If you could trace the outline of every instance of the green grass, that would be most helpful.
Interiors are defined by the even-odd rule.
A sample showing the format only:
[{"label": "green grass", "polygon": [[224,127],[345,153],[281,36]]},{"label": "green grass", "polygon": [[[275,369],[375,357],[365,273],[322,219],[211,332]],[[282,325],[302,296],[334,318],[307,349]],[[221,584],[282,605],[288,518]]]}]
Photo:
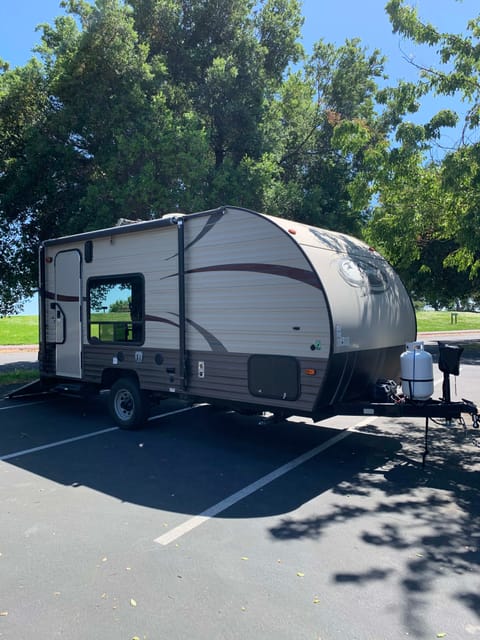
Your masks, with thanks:
[{"label": "green grass", "polygon": [[[480,313],[463,312],[459,312],[457,316],[457,324],[452,323],[451,316],[451,312],[421,311],[417,313],[418,332],[476,329],[480,330]],[[0,345],[38,344],[38,317],[33,315],[31,316],[16,316],[0,318]],[[102,316],[102,320],[106,319],[107,314]]]},{"label": "green grass", "polygon": [[38,316],[32,315],[30,316],[15,316],[0,318],[0,345],[38,344]]},{"label": "green grass", "polygon": [[418,332],[440,331],[444,332],[448,331],[463,330],[480,330],[480,313],[466,312],[458,312],[456,320],[452,322],[451,311],[443,311],[439,312],[431,311],[417,311],[417,328]]},{"label": "green grass", "polygon": [[37,369],[31,368],[33,369],[26,369],[3,372],[0,373],[0,386],[5,385],[16,385],[20,386],[28,383],[38,378],[39,374]]}]

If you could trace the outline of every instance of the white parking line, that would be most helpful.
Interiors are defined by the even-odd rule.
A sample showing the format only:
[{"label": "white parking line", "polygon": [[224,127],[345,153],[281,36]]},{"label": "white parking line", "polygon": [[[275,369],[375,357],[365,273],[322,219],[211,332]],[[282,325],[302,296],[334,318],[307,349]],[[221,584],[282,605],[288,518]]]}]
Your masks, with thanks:
[{"label": "white parking line", "polygon": [[41,400],[33,402],[18,404],[5,407],[0,407],[0,411],[24,407],[26,406],[30,406],[38,404],[45,402],[45,400]]},{"label": "white parking line", "polygon": [[197,405],[180,409],[161,414],[156,415],[148,418],[148,421],[150,421],[177,414],[178,414],[190,411],[200,407],[209,406],[207,403],[203,403]]},{"label": "white parking line", "polygon": [[206,521],[224,511],[238,502],[262,488],[277,479],[336,444],[350,435],[353,429],[367,424],[371,424],[378,418],[374,417],[370,417],[363,420],[350,427],[345,429],[325,442],[301,455],[264,476],[228,497],[195,516],[155,539],[154,542],[165,546],[177,540],[202,524]]},{"label": "white parking line", "polygon": [[[62,440],[32,448],[0,456],[0,462],[30,454],[68,444],[115,431],[119,430],[118,426],[92,432],[83,435]],[[153,420],[169,416],[191,410],[199,406],[206,406],[204,405],[198,405],[195,407],[190,407],[161,414],[149,418],[148,420]],[[16,406],[29,406],[25,404]],[[35,403],[27,403],[30,404],[37,404]]]},{"label": "white parking line", "polygon": [[71,438],[28,449],[8,454],[0,457],[0,461],[4,461],[15,458],[60,446],[100,435],[118,430],[118,427],[112,427]]}]

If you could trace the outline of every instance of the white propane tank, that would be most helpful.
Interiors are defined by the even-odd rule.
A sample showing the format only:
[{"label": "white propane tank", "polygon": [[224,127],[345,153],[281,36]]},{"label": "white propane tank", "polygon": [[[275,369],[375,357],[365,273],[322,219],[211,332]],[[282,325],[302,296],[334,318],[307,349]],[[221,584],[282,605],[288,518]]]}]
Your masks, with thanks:
[{"label": "white propane tank", "polygon": [[406,344],[406,351],[402,353],[400,357],[401,367],[401,376],[402,390],[405,397],[412,400],[425,401],[431,398],[434,389],[433,378],[433,363],[431,354],[424,350],[424,342],[412,342]]}]

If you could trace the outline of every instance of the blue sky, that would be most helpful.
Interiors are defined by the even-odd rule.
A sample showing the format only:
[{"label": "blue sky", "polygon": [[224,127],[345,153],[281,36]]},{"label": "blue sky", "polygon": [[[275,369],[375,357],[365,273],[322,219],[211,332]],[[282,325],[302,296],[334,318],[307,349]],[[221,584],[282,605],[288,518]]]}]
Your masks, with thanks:
[{"label": "blue sky", "polygon": [[[368,48],[380,48],[389,59],[388,68],[393,80],[411,76],[413,71],[410,65],[403,60],[402,49],[409,55],[429,57],[423,52],[415,49],[407,42],[392,34],[390,24],[384,10],[386,0],[303,0],[303,13],[305,20],[303,31],[305,47],[310,51],[313,43],[321,38],[339,45],[347,38],[359,37]],[[12,66],[24,64],[31,55],[32,48],[39,40],[40,34],[34,30],[42,22],[52,23],[55,16],[62,13],[58,0],[0,0],[0,57],[10,62]],[[463,32],[468,19],[473,18],[479,11],[478,0],[410,0],[410,4],[416,6],[421,16],[436,25],[442,30]]]},{"label": "blue sky", "polygon": [[[303,43],[307,53],[311,51],[314,43],[320,39],[340,45],[348,38],[359,37],[367,50],[378,48],[387,58],[386,71],[393,85],[399,79],[415,80],[417,71],[405,58],[409,57],[421,65],[435,64],[435,54],[427,47],[416,47],[393,33],[384,9],[387,0],[303,0],[304,25],[303,30]],[[39,23],[52,23],[55,17],[62,13],[58,0],[0,0],[0,57],[12,66],[23,65],[32,55],[32,49],[39,41],[41,34],[35,30]],[[424,20],[431,22],[441,30],[451,33],[465,33],[467,22],[479,13],[478,0],[410,0],[410,4],[416,7]],[[464,110],[458,100],[441,97],[428,97],[424,102],[418,119],[426,119],[441,109],[450,107]],[[24,313],[37,313],[35,304],[26,306]],[[449,141],[455,142],[452,133]]]}]

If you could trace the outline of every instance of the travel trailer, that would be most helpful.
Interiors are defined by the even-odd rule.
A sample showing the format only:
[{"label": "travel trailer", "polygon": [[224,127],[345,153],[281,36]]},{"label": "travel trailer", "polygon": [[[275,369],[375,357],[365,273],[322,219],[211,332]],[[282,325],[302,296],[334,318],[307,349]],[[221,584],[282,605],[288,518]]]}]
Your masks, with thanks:
[{"label": "travel trailer", "polygon": [[416,336],[415,314],[407,292],[391,266],[375,250],[353,237],[239,208],[229,206],[189,215],[171,214],[155,220],[138,222],[46,241],[40,248],[40,382],[43,388],[64,391],[109,390],[109,411],[122,428],[136,428],[145,421],[151,401],[174,396],[197,402],[202,401],[247,412],[271,412],[277,416],[302,415],[319,419],[337,405],[365,399],[377,379],[399,379],[401,353]]}]

